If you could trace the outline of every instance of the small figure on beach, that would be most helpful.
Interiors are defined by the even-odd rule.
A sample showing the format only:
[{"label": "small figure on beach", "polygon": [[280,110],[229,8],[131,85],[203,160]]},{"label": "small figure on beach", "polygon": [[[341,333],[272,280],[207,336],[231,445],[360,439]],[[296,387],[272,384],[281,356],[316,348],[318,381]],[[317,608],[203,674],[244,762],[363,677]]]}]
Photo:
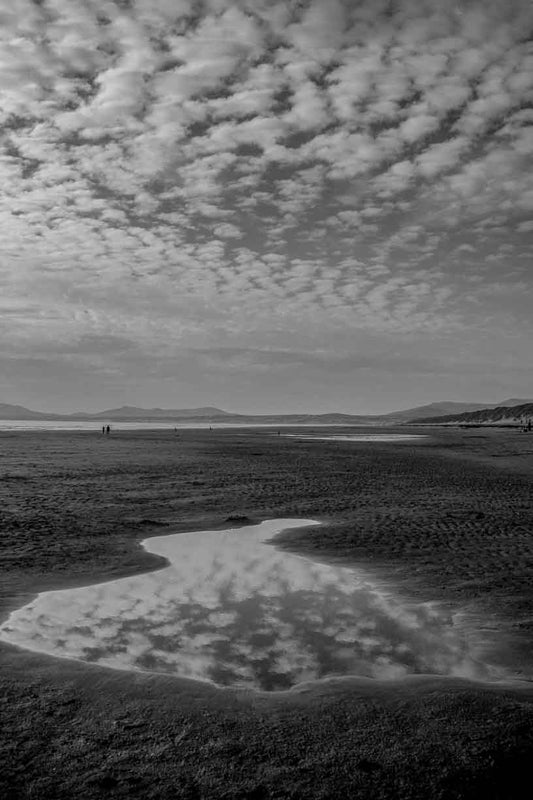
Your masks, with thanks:
[{"label": "small figure on beach", "polygon": [[109,435],[111,430],[109,423],[106,427],[106,435]]},{"label": "small figure on beach", "polygon": [[105,426],[102,426],[102,434],[105,434],[106,431]]}]

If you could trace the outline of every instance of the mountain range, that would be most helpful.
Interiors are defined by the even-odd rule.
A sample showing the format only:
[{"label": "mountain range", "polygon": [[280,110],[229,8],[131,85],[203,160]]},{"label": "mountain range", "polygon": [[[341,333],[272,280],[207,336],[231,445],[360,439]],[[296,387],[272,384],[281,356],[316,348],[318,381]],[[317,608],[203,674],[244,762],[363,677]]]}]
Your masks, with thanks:
[{"label": "mountain range", "polygon": [[423,423],[451,421],[461,421],[464,416],[517,406],[521,407],[533,401],[516,399],[510,399],[496,404],[451,402],[445,401],[379,415],[359,415],[339,413],[303,414],[238,414],[225,411],[211,406],[194,408],[171,409],[124,406],[92,413],[82,412],[63,414],[35,411],[16,405],[0,403],[0,419],[9,420],[20,420],[107,421],[111,422],[124,421],[166,421],[170,423],[187,422],[194,420],[205,422],[220,422],[240,424],[333,424],[386,425],[406,423],[414,421]]}]

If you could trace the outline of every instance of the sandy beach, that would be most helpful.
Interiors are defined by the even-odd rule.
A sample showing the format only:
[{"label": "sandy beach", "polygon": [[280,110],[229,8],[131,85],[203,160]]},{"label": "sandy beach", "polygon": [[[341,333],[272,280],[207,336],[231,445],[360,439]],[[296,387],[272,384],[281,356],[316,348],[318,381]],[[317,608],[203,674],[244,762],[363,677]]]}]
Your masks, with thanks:
[{"label": "sandy beach", "polygon": [[[186,431],[177,436],[171,431],[126,431],[103,438],[98,432],[3,433],[0,438],[0,484],[2,521],[0,619],[41,591],[88,584],[159,568],[166,562],[140,548],[140,540],[170,532],[224,528],[230,516],[255,521],[284,517],[320,519],[320,527],[292,530],[277,539],[278,545],[323,561],[361,565],[395,585],[404,596],[443,602],[481,621],[490,635],[506,642],[507,664],[519,679],[532,670],[533,586],[532,506],[533,438],[516,432],[435,430],[426,440],[400,443],[300,441],[262,430]],[[421,676],[394,682],[354,679],[317,683],[286,693],[260,693],[218,689],[186,680],[113,670],[42,656],[2,644],[0,648],[0,788],[6,798],[132,797],[175,798],[471,798],[525,798],[520,782],[528,774],[533,738],[533,692],[526,682],[487,685],[458,679]]]}]

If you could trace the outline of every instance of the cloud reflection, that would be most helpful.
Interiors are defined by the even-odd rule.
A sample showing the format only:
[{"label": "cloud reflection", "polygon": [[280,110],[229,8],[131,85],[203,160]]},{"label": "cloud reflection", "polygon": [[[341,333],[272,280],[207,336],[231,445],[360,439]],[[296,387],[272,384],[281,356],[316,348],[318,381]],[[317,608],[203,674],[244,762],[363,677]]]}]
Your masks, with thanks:
[{"label": "cloud reflection", "polygon": [[240,686],[270,691],[288,688],[298,683],[328,676],[349,674],[385,679],[416,673],[432,673],[484,679],[496,676],[493,669],[477,661],[469,646],[468,633],[454,624],[451,616],[430,603],[403,605],[360,571],[322,564],[266,546],[263,542],[283,529],[318,523],[302,520],[278,520],[232,530],[197,532],[152,538],[143,543],[147,550],[167,558],[171,566],[159,571],[87,587],[41,593],[34,601],[12,614],[0,630],[2,640],[33,650],[119,668],[167,673],[216,683],[221,686]]}]

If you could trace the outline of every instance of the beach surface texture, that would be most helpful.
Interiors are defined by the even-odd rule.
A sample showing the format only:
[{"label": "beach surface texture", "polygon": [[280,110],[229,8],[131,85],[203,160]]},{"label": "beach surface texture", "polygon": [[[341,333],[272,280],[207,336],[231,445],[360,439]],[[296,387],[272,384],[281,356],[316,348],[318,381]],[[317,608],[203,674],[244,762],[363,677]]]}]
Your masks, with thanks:
[{"label": "beach surface texture", "polygon": [[533,546],[532,529],[533,439],[514,431],[423,430],[427,438],[401,441],[335,441],[277,437],[271,430],[232,431],[121,431],[107,438],[92,432],[3,432],[0,440],[1,546],[0,624],[42,593],[92,585],[165,569],[169,561],[141,546],[141,541],[171,533],[221,530],[275,519],[316,520],[322,524],[288,529],[276,538],[275,547],[329,566],[360,568],[394,590],[404,603],[434,603],[462,616],[479,637],[473,644],[487,663],[497,661],[507,677],[491,682],[455,676],[418,674],[385,679],[358,677],[304,682],[285,692],[223,687],[177,676],[118,669],[40,653],[6,642],[0,643],[0,794],[8,800],[82,798],[375,798],[526,798],[533,747],[533,691],[530,680],[533,662]]}]

